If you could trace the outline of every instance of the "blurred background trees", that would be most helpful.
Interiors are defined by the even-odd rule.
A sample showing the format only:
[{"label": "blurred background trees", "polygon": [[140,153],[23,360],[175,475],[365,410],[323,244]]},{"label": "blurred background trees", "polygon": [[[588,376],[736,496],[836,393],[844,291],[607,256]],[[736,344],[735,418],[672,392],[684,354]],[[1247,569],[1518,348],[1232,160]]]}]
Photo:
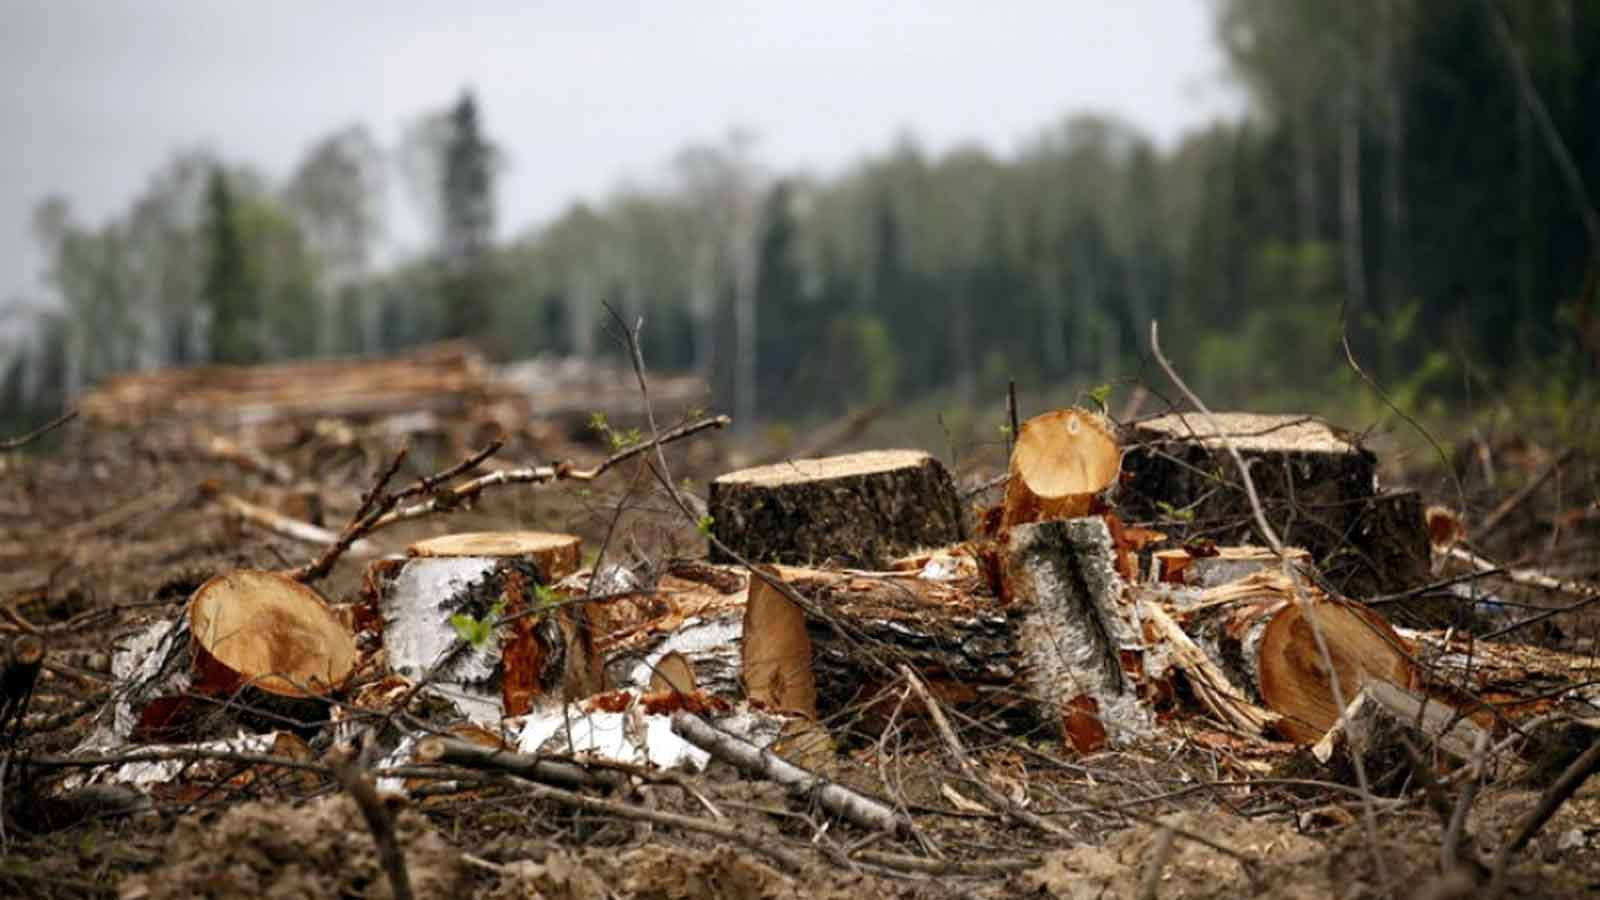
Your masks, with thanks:
[{"label": "blurred background trees", "polygon": [[[1172,349],[1208,395],[1261,408],[1356,392],[1338,342],[1345,329],[1362,363],[1408,404],[1453,403],[1472,391],[1518,381],[1557,394],[1581,391],[1597,360],[1593,189],[1600,175],[1600,6],[1565,0],[1507,4],[1437,0],[1216,0],[1217,36],[1254,107],[1244,120],[1219,122],[1163,151],[1126,123],[1092,114],[1066,117],[1005,158],[977,146],[930,156],[910,135],[844,173],[773,172],[746,133],[680,150],[661,180],[574,205],[556,220],[502,239],[495,211],[495,180],[515,149],[500,150],[472,93],[423,118],[389,155],[361,126],[348,126],[317,142],[283,184],[199,151],[177,155],[121,217],[94,227],[77,221],[59,197],[40,202],[34,228],[49,253],[59,313],[38,313],[33,339],[14,349],[3,371],[8,410],[47,406],[112,370],[171,364],[385,351],[440,338],[474,338],[497,357],[616,354],[601,303],[646,320],[646,349],[655,368],[700,370],[738,420],[834,415],[851,406],[943,393],[948,402],[990,403],[1010,377],[1028,385],[1089,384],[1144,374],[1147,322],[1160,318]],[[419,258],[378,260],[391,171],[401,174],[433,242]]]}]

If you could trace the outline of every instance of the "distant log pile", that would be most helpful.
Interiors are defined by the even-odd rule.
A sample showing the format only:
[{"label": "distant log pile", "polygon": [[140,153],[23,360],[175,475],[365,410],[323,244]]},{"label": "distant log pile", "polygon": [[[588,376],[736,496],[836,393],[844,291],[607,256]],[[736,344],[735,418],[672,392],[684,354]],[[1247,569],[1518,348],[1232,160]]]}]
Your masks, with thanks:
[{"label": "distant log pile", "polygon": [[367,419],[409,413],[462,414],[483,400],[489,387],[489,371],[480,355],[466,344],[450,343],[422,348],[403,355],[369,359],[342,358],[247,366],[207,366],[124,373],[111,376],[84,396],[79,409],[93,421],[118,426],[141,426],[174,419],[247,427],[297,419],[336,418]]}]

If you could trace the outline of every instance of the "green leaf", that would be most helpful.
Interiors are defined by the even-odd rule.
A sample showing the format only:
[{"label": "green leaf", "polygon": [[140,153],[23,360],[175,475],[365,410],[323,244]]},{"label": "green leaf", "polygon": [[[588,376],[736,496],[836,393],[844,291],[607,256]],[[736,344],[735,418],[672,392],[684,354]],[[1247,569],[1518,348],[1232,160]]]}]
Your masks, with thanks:
[{"label": "green leaf", "polygon": [[1196,516],[1193,508],[1178,508],[1167,502],[1158,499],[1155,506],[1168,518],[1184,522],[1192,522]]},{"label": "green leaf", "polygon": [[1103,412],[1106,408],[1106,402],[1112,390],[1112,384],[1106,383],[1097,386],[1086,392],[1087,397]]},{"label": "green leaf", "polygon": [[708,539],[712,536],[711,530],[715,520],[711,515],[707,514],[700,517],[697,523],[697,531],[704,537]]},{"label": "green leaf", "polygon": [[493,630],[493,624],[489,619],[481,620],[465,614],[453,614],[448,620],[461,639],[476,648],[481,648],[489,639]]}]

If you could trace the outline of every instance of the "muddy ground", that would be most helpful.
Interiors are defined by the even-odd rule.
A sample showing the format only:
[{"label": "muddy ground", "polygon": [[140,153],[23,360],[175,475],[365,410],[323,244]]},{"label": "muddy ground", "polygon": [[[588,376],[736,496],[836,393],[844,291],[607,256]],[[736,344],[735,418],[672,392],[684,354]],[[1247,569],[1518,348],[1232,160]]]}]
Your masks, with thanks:
[{"label": "muddy ground", "polygon": [[[1045,739],[1006,737],[972,722],[964,731],[986,786],[1060,829],[1048,834],[993,809],[930,734],[915,724],[892,727],[867,741],[836,720],[842,753],[810,761],[832,778],[892,801],[913,815],[916,835],[892,839],[834,820],[804,801],[715,765],[706,774],[642,784],[619,801],[735,827],[755,840],[737,846],[688,830],[533,800],[517,789],[468,781],[393,803],[391,812],[418,897],[981,897],[1346,898],[1479,896],[1471,880],[1440,875],[1440,822],[1415,793],[1364,804],[1346,786],[1323,784],[1303,751],[1258,754],[1178,723],[1160,743],[1134,751],[1075,757]],[[6,773],[0,895],[35,897],[392,897],[367,823],[334,781],[313,771],[242,765],[188,776],[142,809],[53,810],[48,801],[65,771],[28,764],[28,757],[64,753],[86,737],[115,688],[106,674],[110,647],[152,619],[177,615],[190,592],[207,577],[237,567],[283,568],[303,563],[320,550],[230,519],[211,498],[220,491],[292,506],[257,473],[205,457],[167,434],[107,431],[79,422],[52,436],[50,446],[0,457],[0,571],[6,636],[29,630],[45,637],[49,659]],[[500,490],[472,509],[404,525],[376,536],[380,551],[395,552],[419,537],[452,531],[510,527],[570,531],[643,573],[668,555],[700,553],[703,542],[640,469],[623,467],[595,486],[569,484]],[[1597,780],[1566,804],[1508,871],[1507,897],[1575,897],[1600,895],[1600,787]],[[338,529],[394,445],[380,437],[332,447],[314,435],[290,434],[268,449],[314,488],[325,524]],[[1514,780],[1485,786],[1467,828],[1488,857],[1539,797],[1539,787]],[[725,437],[712,436],[672,450],[673,477],[703,492],[705,478],[730,465]],[[513,444],[500,456],[507,464],[604,456],[604,444]],[[474,436],[449,436],[417,445],[403,476],[414,477],[455,460]],[[1560,546],[1568,577],[1595,577],[1593,547],[1574,554],[1569,541],[1594,534],[1581,515]],[[349,599],[359,587],[362,559],[346,558],[320,588],[333,602]],[[1540,508],[1511,522],[1501,550],[1538,532],[1551,511]],[[1588,621],[1577,617],[1551,639],[1581,648]],[[977,481],[998,461],[977,453],[962,476]],[[787,850],[788,865],[761,847]]]}]

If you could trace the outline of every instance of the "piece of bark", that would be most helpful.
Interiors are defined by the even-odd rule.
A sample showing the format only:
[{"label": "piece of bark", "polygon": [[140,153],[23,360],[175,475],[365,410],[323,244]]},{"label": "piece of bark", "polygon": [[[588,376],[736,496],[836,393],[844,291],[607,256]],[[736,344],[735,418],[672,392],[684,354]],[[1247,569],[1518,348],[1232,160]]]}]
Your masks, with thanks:
[{"label": "piece of bark", "polygon": [[[1118,493],[1119,511],[1127,522],[1157,521],[1179,541],[1198,534],[1227,545],[1259,543],[1249,500],[1222,436],[1231,440],[1249,467],[1264,513],[1284,544],[1305,547],[1316,561],[1333,561],[1334,584],[1353,596],[1408,588],[1426,576],[1426,532],[1420,504],[1410,492],[1377,493],[1376,458],[1350,435],[1314,417],[1225,413],[1210,417],[1193,414],[1170,414],[1136,424],[1122,432],[1124,481]],[[1413,563],[1420,546],[1423,569]]]},{"label": "piece of bark", "polygon": [[[747,699],[768,709],[797,714],[813,720],[817,717],[817,688],[812,665],[812,650],[804,611],[775,587],[759,576],[753,575],[750,582],[741,635],[741,676]],[[762,572],[771,578],[781,580],[777,570],[767,567]]]},{"label": "piece of bark", "polygon": [[1150,711],[1140,702],[1137,684],[1125,660],[1137,660],[1143,640],[1130,621],[1124,580],[1116,572],[1114,547],[1106,523],[1098,517],[1053,520],[1011,527],[1001,538],[1001,600],[1020,613],[1016,634],[1017,657],[1030,694],[1056,714],[1044,718],[1076,749],[1086,753],[1109,744],[1122,745],[1150,731]]},{"label": "piece of bark", "polygon": [[[881,450],[820,459],[797,460],[724,474],[712,481],[708,506],[712,532],[723,544],[752,561],[806,565],[834,562],[872,569],[885,569],[892,559],[918,550],[956,543],[966,535],[961,507],[950,475],[937,459],[919,450]],[[730,562],[714,545],[712,560]]]},{"label": "piece of bark", "polygon": [[381,640],[392,669],[412,679],[430,678],[430,686],[454,701],[471,720],[484,724],[496,724],[502,716],[526,714],[543,697],[576,699],[603,689],[603,675],[586,604],[560,604],[553,593],[539,590],[575,568],[579,545],[578,537],[537,532],[452,534],[413,545],[405,563],[371,568],[382,623]]},{"label": "piece of bark", "polygon": [[[1280,573],[1262,573],[1247,580],[1239,591],[1229,584],[1213,590],[1229,590],[1231,595],[1226,601],[1199,605],[1183,614],[1184,629],[1252,700],[1283,717],[1277,730],[1290,741],[1314,743],[1330,728],[1341,712],[1316,639],[1312,621],[1321,632],[1339,679],[1339,694],[1346,703],[1368,682],[1382,680],[1408,688],[1416,677],[1408,658],[1411,650],[1387,622],[1366,607],[1329,598],[1306,583],[1295,587]],[[1297,591],[1304,596],[1304,604],[1295,598]]]},{"label": "piece of bark", "polygon": [[1355,784],[1358,765],[1380,777],[1373,789],[1399,789],[1407,780],[1412,766],[1404,742],[1408,741],[1420,749],[1433,749],[1436,762],[1458,765],[1471,760],[1480,741],[1488,747],[1489,734],[1454,707],[1382,681],[1365,683],[1325,735],[1312,748],[1313,757],[1331,769],[1337,782]]},{"label": "piece of bark", "polygon": [[[1162,583],[1176,584],[1205,589],[1240,580],[1257,572],[1278,567],[1281,563],[1280,558],[1270,548],[1255,546],[1216,547],[1214,553],[1202,554],[1183,548],[1159,550],[1152,554],[1151,580]],[[1310,564],[1310,555],[1303,548],[1286,548],[1285,552],[1295,564]]]},{"label": "piece of bark", "polygon": [[1011,455],[1000,525],[1002,529],[1035,521],[1088,515],[1096,499],[1116,484],[1120,470],[1121,452],[1104,418],[1086,410],[1076,408],[1051,411],[1023,422]]}]

